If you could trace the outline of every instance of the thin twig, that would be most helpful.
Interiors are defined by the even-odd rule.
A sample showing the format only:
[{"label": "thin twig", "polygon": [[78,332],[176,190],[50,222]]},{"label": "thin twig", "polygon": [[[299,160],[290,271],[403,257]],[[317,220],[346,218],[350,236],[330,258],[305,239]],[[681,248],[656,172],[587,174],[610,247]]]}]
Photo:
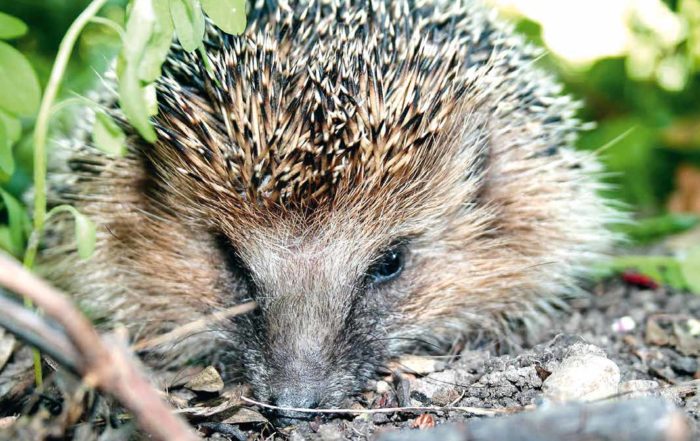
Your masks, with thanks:
[{"label": "thin twig", "polygon": [[245,402],[269,409],[308,413],[337,414],[365,414],[388,413],[421,412],[445,412],[449,411],[467,413],[478,416],[492,416],[516,413],[525,409],[521,407],[513,408],[497,408],[493,409],[489,408],[470,407],[460,406],[446,406],[442,407],[436,406],[420,406],[400,407],[373,409],[327,409],[329,408],[318,409],[287,407],[276,406],[260,402],[241,395],[241,400]]},{"label": "thin twig", "polygon": [[0,252],[0,285],[30,300],[46,314],[63,327],[67,336],[75,347],[79,359],[76,366],[82,375],[85,383],[113,395],[128,409],[132,412],[139,425],[155,439],[166,441],[193,441],[199,439],[185,421],[173,413],[170,407],[140,371],[124,347],[112,343],[108,344],[102,339],[89,321],[77,310],[68,297],[32,274],[7,255]]},{"label": "thin twig", "polygon": [[5,328],[29,345],[36,347],[53,358],[62,365],[71,371],[76,372],[77,361],[79,357],[73,345],[62,331],[51,326],[47,323],[46,319],[25,307],[20,303],[0,294],[0,327]]},{"label": "thin twig", "polygon": [[252,311],[256,307],[256,303],[251,301],[246,303],[240,304],[211,314],[203,318],[178,327],[171,331],[149,339],[145,339],[135,343],[132,346],[132,350],[137,351],[148,349],[177,340],[205,329],[213,323],[220,322],[232,317]]}]

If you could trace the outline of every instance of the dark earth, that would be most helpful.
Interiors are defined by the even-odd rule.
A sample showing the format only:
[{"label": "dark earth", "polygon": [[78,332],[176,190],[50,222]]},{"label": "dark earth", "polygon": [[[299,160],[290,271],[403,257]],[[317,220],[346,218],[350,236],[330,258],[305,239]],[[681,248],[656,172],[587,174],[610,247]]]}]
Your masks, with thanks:
[{"label": "dark earth", "polygon": [[[469,422],[492,413],[513,413],[554,406],[563,400],[610,399],[617,400],[648,395],[659,396],[681,408],[687,416],[692,439],[700,439],[700,397],[695,380],[700,379],[700,296],[674,292],[636,275],[627,276],[592,286],[591,294],[568,302],[568,310],[557,311],[555,319],[540,326],[526,338],[514,336],[507,346],[493,343],[458,350],[458,355],[437,357],[413,356],[394,362],[362,396],[347,403],[346,408],[358,411],[373,409],[378,413],[346,414],[319,416],[291,427],[277,428],[268,420],[266,410],[241,400],[241,395],[251,396],[244,386],[225,386],[213,366],[201,372],[201,367],[159,381],[166,387],[169,399],[203,436],[212,439],[253,440],[356,440],[375,439],[388,431],[405,430],[415,432],[452,422]],[[16,440],[67,439],[102,441],[141,437],[128,417],[116,404],[85,389],[69,374],[58,372],[50,377],[43,391],[21,395],[33,379],[25,373],[31,369],[31,353],[7,334],[0,336],[0,439]],[[574,370],[563,382],[573,388],[569,391],[556,389],[551,375],[559,376],[564,371],[562,360],[582,360],[585,370]],[[453,410],[380,411],[382,408],[452,406]],[[593,379],[576,378],[591,373]],[[610,360],[619,368],[619,381],[615,369]],[[470,407],[471,412],[453,407]],[[598,376],[596,366],[602,366]]]}]

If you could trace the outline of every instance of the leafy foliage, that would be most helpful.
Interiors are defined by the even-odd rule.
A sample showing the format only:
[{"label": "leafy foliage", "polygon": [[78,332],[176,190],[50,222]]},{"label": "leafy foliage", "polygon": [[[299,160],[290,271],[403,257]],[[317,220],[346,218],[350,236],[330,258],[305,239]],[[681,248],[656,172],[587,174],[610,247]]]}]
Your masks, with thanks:
[{"label": "leafy foliage", "polygon": [[[0,226],[0,247],[18,257],[25,256],[25,264],[32,266],[39,240],[34,241],[25,255],[25,245],[32,230],[28,212],[18,198],[30,184],[12,185],[18,176],[29,176],[33,163],[21,160],[19,170],[15,167],[23,155],[13,149],[19,144],[28,144],[34,151],[35,158],[44,154],[44,135],[30,137],[33,120],[56,107],[52,105],[53,96],[42,96],[40,81],[32,64],[36,64],[45,75],[41,78],[55,88],[63,82],[64,76],[58,59],[70,57],[73,47],[67,35],[57,54],[51,78],[46,73],[54,55],[49,55],[48,63],[40,61],[43,54],[29,50],[22,54],[23,40],[42,39],[42,34],[49,34],[55,30],[38,25],[30,26],[16,16],[0,11],[0,40],[21,39],[16,43],[0,41],[0,183],[1,206],[4,210],[5,224]],[[80,20],[80,26],[74,30],[82,34],[81,44],[90,39],[102,40],[81,27],[91,19],[96,26],[103,25],[107,33],[117,33],[121,43],[121,50],[118,57],[119,99],[127,118],[146,140],[153,142],[157,139],[149,119],[157,110],[153,84],[160,74],[160,69],[169,49],[175,31],[180,43],[189,50],[201,49],[204,32],[204,13],[199,0],[133,0],[124,14],[124,2],[112,2],[106,6],[107,0],[93,0],[82,15],[103,10],[108,16],[86,16],[73,22],[73,28]],[[124,155],[126,136],[118,125],[103,111],[97,110],[91,138],[98,148],[110,155]],[[72,207],[63,205],[48,212],[47,217],[66,211],[72,215],[75,227],[76,244],[81,258],[89,258],[95,247],[96,229],[92,221]],[[245,25],[245,7],[239,0],[219,0],[206,3],[207,12],[218,15],[213,20],[231,31],[242,32]],[[85,2],[76,0],[70,3],[77,8],[66,8],[68,16],[64,23],[71,23],[73,14],[80,13]],[[74,62],[72,69],[90,70],[96,64],[92,58],[86,63]],[[45,18],[34,15],[35,10],[24,10],[17,6],[20,15],[39,21]],[[35,222],[33,234],[40,238],[43,222]],[[37,183],[35,195],[45,199],[45,188]],[[113,37],[98,56],[104,57],[114,44]],[[79,94],[92,86],[90,81],[73,90]],[[61,23],[65,20],[53,20],[49,24]],[[120,24],[125,21],[126,29]]]}]

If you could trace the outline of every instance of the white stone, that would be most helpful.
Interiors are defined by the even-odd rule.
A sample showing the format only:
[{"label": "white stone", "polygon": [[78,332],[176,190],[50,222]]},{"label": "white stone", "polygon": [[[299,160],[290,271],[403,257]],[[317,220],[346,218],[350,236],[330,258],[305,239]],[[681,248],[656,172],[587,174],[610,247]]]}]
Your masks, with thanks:
[{"label": "white stone", "polygon": [[391,391],[391,386],[385,381],[381,380],[376,382],[376,392],[380,394],[386,393],[390,391]]},{"label": "white stone", "polygon": [[603,356],[593,353],[579,354],[564,359],[560,364],[543,383],[543,389],[545,398],[555,401],[565,402],[570,401],[591,401],[611,397],[617,394],[620,380],[620,372],[618,367],[614,362]]},{"label": "white stone", "polygon": [[624,394],[626,398],[640,397],[649,395],[658,394],[660,385],[657,381],[651,380],[630,380],[620,384],[618,390],[618,394]]}]

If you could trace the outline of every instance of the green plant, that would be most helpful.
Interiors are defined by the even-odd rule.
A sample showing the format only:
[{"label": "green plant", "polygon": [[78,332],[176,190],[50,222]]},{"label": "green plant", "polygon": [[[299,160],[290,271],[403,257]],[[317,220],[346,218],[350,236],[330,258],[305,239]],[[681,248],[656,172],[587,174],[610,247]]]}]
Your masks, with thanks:
[{"label": "green plant", "polygon": [[[0,189],[1,200],[7,219],[6,224],[0,226],[0,247],[18,257],[23,256],[24,266],[30,269],[34,267],[43,230],[48,219],[59,212],[68,212],[74,217],[76,242],[80,258],[88,259],[95,248],[96,233],[95,225],[74,207],[67,205],[56,206],[47,212],[47,141],[52,119],[62,107],[77,104],[94,105],[72,98],[56,103],[68,64],[80,35],[89,23],[106,26],[118,34],[122,42],[117,65],[120,104],[129,121],[147,141],[154,142],[157,136],[149,120],[158,110],[154,99],[154,83],[160,75],[160,68],[166,57],[173,38],[173,31],[184,48],[189,51],[199,50],[206,59],[203,44],[206,12],[216,25],[226,32],[239,33],[245,29],[245,0],[150,0],[133,0],[127,14],[125,31],[119,23],[97,15],[109,0],[92,0],[72,23],[60,43],[45,90],[42,95],[37,76],[28,59],[19,51],[5,41],[0,41],[0,181],[8,183],[15,172],[15,146],[21,137],[23,119],[35,121],[32,137],[34,199],[31,220],[26,208],[8,191]],[[110,155],[125,155],[125,135],[117,124],[105,113],[98,109],[92,135],[96,146]],[[0,12],[0,40],[10,40],[26,35],[28,26],[17,18]],[[35,357],[35,373],[37,384],[41,384],[40,358],[38,352]]]}]

